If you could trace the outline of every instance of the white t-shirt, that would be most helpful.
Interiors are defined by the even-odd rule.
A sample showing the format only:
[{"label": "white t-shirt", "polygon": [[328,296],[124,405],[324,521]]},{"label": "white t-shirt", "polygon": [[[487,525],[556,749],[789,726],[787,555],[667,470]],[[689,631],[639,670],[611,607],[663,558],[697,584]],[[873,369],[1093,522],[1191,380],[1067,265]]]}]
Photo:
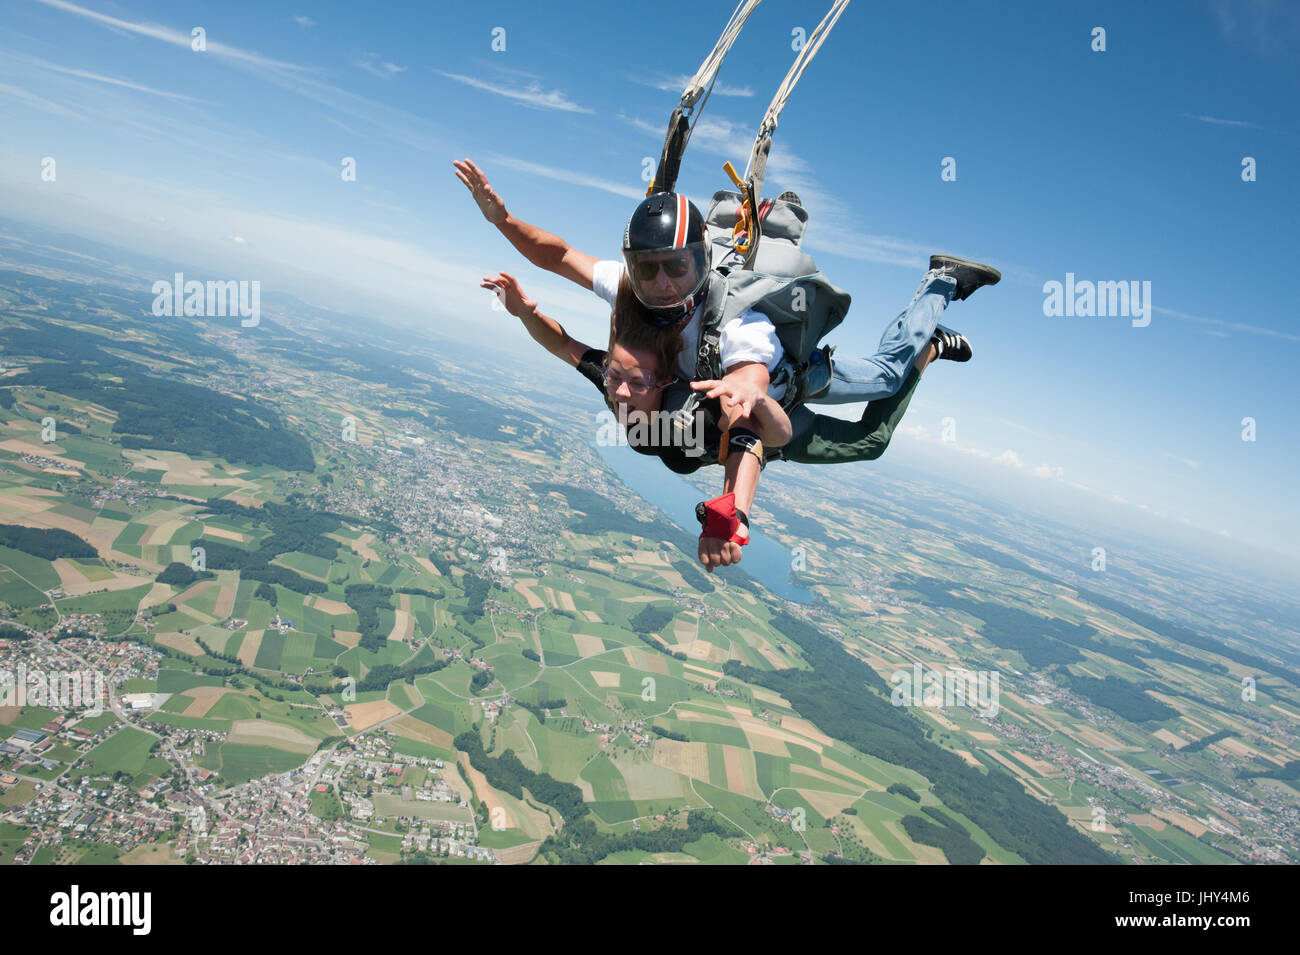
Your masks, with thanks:
[{"label": "white t-shirt", "polygon": [[[783,350],[771,319],[749,308],[720,328],[719,349],[723,370],[739,362],[753,361],[765,363],[770,373],[774,371],[783,356]],[[694,378],[700,325],[701,309],[697,307],[686,325],[682,328],[683,348],[678,356],[675,374],[687,382]],[[613,307],[621,278],[627,269],[623,260],[600,260],[593,266],[593,291]],[[769,388],[769,396],[778,399],[784,394],[785,386],[774,389]]]}]

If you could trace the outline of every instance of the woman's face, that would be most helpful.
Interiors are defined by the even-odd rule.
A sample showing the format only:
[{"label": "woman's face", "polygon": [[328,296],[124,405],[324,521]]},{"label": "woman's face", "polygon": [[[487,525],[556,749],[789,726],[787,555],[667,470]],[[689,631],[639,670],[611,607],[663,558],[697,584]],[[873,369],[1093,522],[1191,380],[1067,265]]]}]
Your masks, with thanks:
[{"label": "woman's face", "polygon": [[615,404],[615,410],[621,423],[627,425],[627,415],[630,411],[651,412],[659,409],[662,397],[662,389],[654,356],[646,350],[615,345],[609,356],[605,385],[607,394]]}]

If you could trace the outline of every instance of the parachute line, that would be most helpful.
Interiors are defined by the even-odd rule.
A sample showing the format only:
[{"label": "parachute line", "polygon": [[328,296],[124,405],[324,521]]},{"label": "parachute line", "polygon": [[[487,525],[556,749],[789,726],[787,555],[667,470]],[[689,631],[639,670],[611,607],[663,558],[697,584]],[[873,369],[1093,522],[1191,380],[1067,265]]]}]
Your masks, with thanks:
[{"label": "parachute line", "polygon": [[747,182],[753,176],[756,185],[755,194],[760,193],[772,134],[777,126],[779,116],[803,73],[819,51],[826,38],[851,0],[834,0],[831,8],[800,50],[764,115],[744,177]]}]

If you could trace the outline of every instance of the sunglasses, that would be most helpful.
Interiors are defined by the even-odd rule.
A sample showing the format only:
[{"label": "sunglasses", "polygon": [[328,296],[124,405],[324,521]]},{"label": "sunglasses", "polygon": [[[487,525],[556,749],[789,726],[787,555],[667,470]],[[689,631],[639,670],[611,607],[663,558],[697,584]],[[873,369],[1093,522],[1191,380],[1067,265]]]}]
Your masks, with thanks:
[{"label": "sunglasses", "polygon": [[633,395],[642,395],[658,388],[663,387],[668,383],[658,384],[644,377],[633,379],[617,375],[611,370],[606,369],[604,376],[604,382],[606,389],[612,393],[617,391],[620,386],[626,384]]},{"label": "sunglasses", "polygon": [[658,274],[660,267],[671,278],[680,278],[686,275],[689,270],[690,264],[689,260],[675,259],[660,261],[641,261],[636,264],[635,270],[638,280],[645,282],[653,280]]}]

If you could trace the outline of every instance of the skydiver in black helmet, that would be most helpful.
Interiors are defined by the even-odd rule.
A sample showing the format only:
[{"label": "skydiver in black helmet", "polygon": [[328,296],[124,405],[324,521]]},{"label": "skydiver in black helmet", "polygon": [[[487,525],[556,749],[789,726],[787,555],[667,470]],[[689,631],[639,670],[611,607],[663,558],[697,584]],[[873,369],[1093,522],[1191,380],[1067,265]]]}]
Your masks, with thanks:
[{"label": "skydiver in black helmet", "polygon": [[[481,170],[469,159],[454,162],[457,176],[470,191],[484,216],[532,263],[593,291],[613,306],[625,273],[647,319],[680,336],[682,344],[674,372],[684,382],[695,378],[701,309],[714,268],[703,215],[682,193],[659,193],[639,202],[624,230],[622,260],[601,260],[576,250],[560,237],[511,216]],[[853,431],[854,423],[811,413],[801,403],[842,404],[900,397],[903,409],[918,376],[910,374],[929,345],[937,358],[967,362],[973,353],[967,338],[938,324],[939,316],[953,298],[964,299],[980,286],[1000,281],[1000,273],[988,266],[946,256],[931,256],[931,266],[908,307],[884,330],[877,353],[867,359],[831,359],[831,347],[814,353],[791,423],[794,435],[780,454],[785,460],[819,462],[859,460],[879,454],[880,447]],[[718,348],[724,373],[721,381],[695,382],[691,385],[721,400],[730,449],[746,452],[727,455],[723,495],[707,503],[722,514],[706,526],[700,556],[704,565],[737,563],[749,530],[741,518],[752,505],[764,456],[761,422],[750,416],[764,398],[784,399],[785,384],[772,387],[771,374],[782,361],[783,350],[771,320],[750,308],[720,327]],[[791,192],[781,198],[800,205]],[[727,264],[739,265],[736,255]]]}]

